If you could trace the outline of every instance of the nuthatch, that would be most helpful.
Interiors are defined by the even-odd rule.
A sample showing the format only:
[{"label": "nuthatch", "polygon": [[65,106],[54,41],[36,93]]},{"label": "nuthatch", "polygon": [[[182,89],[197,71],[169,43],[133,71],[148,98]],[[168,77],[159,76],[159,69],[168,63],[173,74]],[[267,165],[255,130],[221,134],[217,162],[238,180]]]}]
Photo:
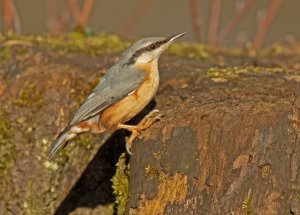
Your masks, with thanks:
[{"label": "nuthatch", "polygon": [[127,50],[123,52],[118,62],[109,69],[102,79],[78,109],[73,118],[67,126],[58,136],[53,146],[49,152],[48,157],[51,158],[58,150],[66,145],[69,140],[81,133],[89,131],[99,133],[109,130],[124,129],[129,130],[132,134],[126,144],[126,150],[130,153],[131,144],[139,132],[152,124],[153,121],[149,120],[153,114],[145,117],[146,121],[136,126],[123,124],[131,119],[141,111],[153,98],[157,90],[159,83],[158,60],[162,52],[176,39],[186,34],[182,33],[167,38],[155,37],[151,37],[139,40],[130,46]]}]

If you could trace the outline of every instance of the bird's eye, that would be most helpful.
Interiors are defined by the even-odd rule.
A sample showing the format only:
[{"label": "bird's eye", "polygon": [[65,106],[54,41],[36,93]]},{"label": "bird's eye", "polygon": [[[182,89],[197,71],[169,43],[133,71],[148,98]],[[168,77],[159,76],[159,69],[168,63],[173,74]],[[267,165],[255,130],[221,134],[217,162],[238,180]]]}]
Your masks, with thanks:
[{"label": "bird's eye", "polygon": [[155,45],[153,44],[148,47],[152,50],[156,49],[155,48]]}]

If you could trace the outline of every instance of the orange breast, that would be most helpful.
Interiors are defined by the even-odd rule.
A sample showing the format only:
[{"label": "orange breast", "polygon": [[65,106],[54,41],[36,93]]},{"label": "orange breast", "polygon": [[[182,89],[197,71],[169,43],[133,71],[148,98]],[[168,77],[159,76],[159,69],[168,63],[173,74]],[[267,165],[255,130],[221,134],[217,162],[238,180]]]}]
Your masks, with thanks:
[{"label": "orange breast", "polygon": [[100,115],[100,124],[108,129],[115,129],[119,123],[123,123],[129,120],[139,113],[151,100],[154,96],[157,90],[159,82],[159,79],[157,67],[157,62],[150,62],[152,63],[141,65],[134,65],[145,72],[146,76],[143,82],[139,85],[135,91],[117,103],[106,108]]}]

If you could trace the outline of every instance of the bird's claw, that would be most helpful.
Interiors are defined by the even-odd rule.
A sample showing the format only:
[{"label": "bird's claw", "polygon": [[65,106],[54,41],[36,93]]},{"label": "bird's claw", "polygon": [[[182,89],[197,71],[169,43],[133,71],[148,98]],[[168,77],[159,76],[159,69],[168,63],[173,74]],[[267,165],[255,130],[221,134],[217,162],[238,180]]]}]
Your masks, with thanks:
[{"label": "bird's claw", "polygon": [[133,156],[134,155],[131,151],[131,144],[126,143],[126,150],[129,155]]},{"label": "bird's claw", "polygon": [[147,115],[145,117],[137,126],[137,129],[133,130],[129,138],[126,143],[126,152],[127,150],[128,154],[133,155],[133,154],[131,151],[131,146],[133,142],[138,136],[141,132],[142,131],[148,128],[155,122],[161,119],[162,117],[162,116],[157,109],[154,109]]},{"label": "bird's claw", "polygon": [[161,119],[162,118],[162,114],[159,113],[159,110],[155,109],[153,110],[145,116],[145,118],[138,124],[138,128],[139,126],[140,130],[144,130],[148,128],[155,122]]},{"label": "bird's claw", "polygon": [[134,130],[133,130],[129,138],[126,143],[126,150],[128,153],[129,154],[132,156],[133,154],[131,151],[131,146],[133,142],[137,137],[140,133],[140,130],[138,129]]}]

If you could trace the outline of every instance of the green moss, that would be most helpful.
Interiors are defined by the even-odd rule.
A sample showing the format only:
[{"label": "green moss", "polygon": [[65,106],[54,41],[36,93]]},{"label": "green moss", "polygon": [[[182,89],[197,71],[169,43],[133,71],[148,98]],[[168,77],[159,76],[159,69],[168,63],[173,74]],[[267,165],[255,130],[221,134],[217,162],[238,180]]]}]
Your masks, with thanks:
[{"label": "green moss", "polygon": [[54,37],[37,37],[32,41],[43,47],[46,47],[63,49],[69,52],[78,52],[85,53],[92,56],[99,55],[107,53],[119,52],[128,46],[128,43],[121,40],[118,36],[112,35],[101,34],[97,36],[87,37],[79,33],[72,33]]},{"label": "green moss", "polygon": [[0,112],[0,132],[1,130],[0,135],[0,143],[3,144],[8,140],[11,138],[11,131],[10,127],[7,122],[4,118],[3,113]]},{"label": "green moss", "polygon": [[[72,148],[68,146],[64,148],[59,150],[58,153],[58,159],[55,160],[60,164],[61,163],[62,163],[66,162],[66,158],[68,160],[71,156],[72,152]],[[69,142],[68,145],[70,144]]]},{"label": "green moss", "polygon": [[[45,168],[52,170],[56,170],[56,166],[58,163],[58,166],[62,163],[66,162],[71,156],[75,147],[82,147],[88,150],[90,150],[95,144],[95,140],[91,134],[91,133],[86,132],[88,133],[84,133],[77,136],[73,139],[68,142],[67,146],[62,149],[61,148],[58,152],[57,158],[55,160],[57,163],[51,161],[51,162],[48,161],[44,163]],[[49,148],[46,149],[49,150]]]},{"label": "green moss", "polygon": [[160,174],[158,170],[154,168],[149,165],[145,168],[145,173],[146,177],[151,179],[152,178],[159,178],[160,176]]},{"label": "green moss", "polygon": [[250,206],[251,196],[251,188],[250,188],[244,200],[242,205],[242,209],[245,209],[246,213],[246,215],[250,215],[252,214]]},{"label": "green moss", "polygon": [[300,191],[296,191],[296,197],[298,200],[299,202],[300,200]]},{"label": "green moss", "polygon": [[17,35],[11,34],[3,36],[4,35],[0,35],[0,65],[6,64],[12,56],[12,54],[16,57],[22,56],[28,53],[28,48],[38,46],[47,49],[57,49],[62,50],[69,53],[83,53],[92,56],[99,56],[104,54],[113,53],[118,53],[122,51],[129,46],[130,42],[122,40],[118,36],[114,35],[109,35],[104,33],[94,36],[89,36],[85,34],[78,32],[69,33],[61,34],[54,36],[44,36],[22,35]]},{"label": "green moss", "polygon": [[84,34],[77,32],[73,32],[71,33],[61,34],[54,36],[28,36],[23,35],[21,36],[14,35],[6,37],[1,37],[0,42],[4,42],[9,44],[8,41],[15,41],[16,46],[17,45],[31,46],[38,45],[39,47],[50,48],[61,49],[68,52],[78,52],[83,53],[94,56],[97,55],[102,55],[102,54],[119,52],[125,49],[129,44],[129,42],[122,40],[118,36],[114,35],[109,35],[104,33],[94,36],[87,36]]},{"label": "green moss", "polygon": [[40,106],[42,103],[41,95],[36,89],[36,83],[29,83],[28,81],[26,82],[25,82],[23,86],[19,91],[17,99],[14,102],[17,106],[24,107]]},{"label": "green moss", "polygon": [[117,206],[117,215],[121,215],[125,214],[126,210],[126,207],[129,195],[128,186],[129,188],[129,171],[126,160],[126,156],[124,152],[120,157],[118,163],[116,164],[117,170],[116,168],[116,173],[112,179],[112,183],[113,193],[115,196],[116,200],[115,202]]},{"label": "green moss", "polygon": [[75,138],[77,139],[76,142],[79,142],[79,146],[80,146],[86,149],[91,149],[92,147],[93,145],[94,147],[95,141],[94,142],[92,138],[91,139],[91,135],[90,133],[87,133],[80,135]]},{"label": "green moss", "polygon": [[11,168],[15,165],[16,157],[17,159],[17,154],[16,149],[14,143],[13,145],[11,140],[12,136],[12,130],[8,120],[5,118],[5,114],[0,111],[0,154],[1,152],[0,161],[0,186],[2,190],[2,193],[8,193],[7,195],[3,195],[0,197],[0,201],[5,203],[7,200],[7,196],[9,199],[10,193],[7,192],[10,192],[9,188],[11,183],[11,176],[9,173],[10,168]]},{"label": "green moss", "polygon": [[248,66],[250,67],[237,67],[217,68],[210,68],[207,72],[206,70],[205,76],[211,78],[217,78],[234,79],[239,78],[241,74],[271,74],[285,72],[284,69],[275,67],[274,68],[270,68],[256,67]]},{"label": "green moss", "polygon": [[11,143],[12,133],[11,128],[7,120],[6,119],[5,121],[4,114],[0,112],[0,149],[1,153],[0,162],[0,169],[3,170],[10,168],[14,163],[16,158],[16,151],[15,146]]},{"label": "green moss", "polygon": [[271,46],[261,51],[260,56],[265,57],[274,57],[284,53],[285,47],[280,44],[272,44]]},{"label": "green moss", "polygon": [[[94,36],[77,31],[75,32],[61,34],[54,36],[37,36],[23,35],[19,36],[15,35],[4,36],[0,36],[0,43],[7,43],[7,46],[10,46],[8,41],[12,41],[11,45],[12,44],[23,46],[32,46],[37,45],[40,47],[48,48],[61,49],[67,52],[73,52],[84,53],[93,56],[97,56],[109,53],[118,53],[122,51],[128,47],[133,41],[130,42],[122,39],[116,35],[112,35],[104,33],[99,34]],[[172,44],[167,51],[170,54],[180,56],[186,56],[195,58],[206,59],[210,57],[208,52],[203,44],[195,44],[184,42]],[[4,48],[3,57],[5,60],[9,57]],[[0,56],[1,58],[1,51]]]},{"label": "green moss", "polygon": [[9,51],[9,50],[3,47],[0,47],[0,64],[4,64],[8,62],[10,56]]},{"label": "green moss", "polygon": [[185,56],[189,57],[194,58],[206,59],[210,57],[209,53],[206,50],[204,45],[202,44],[195,44],[184,42],[180,43],[175,43],[173,44],[169,47],[167,52],[174,55],[181,56]]}]

